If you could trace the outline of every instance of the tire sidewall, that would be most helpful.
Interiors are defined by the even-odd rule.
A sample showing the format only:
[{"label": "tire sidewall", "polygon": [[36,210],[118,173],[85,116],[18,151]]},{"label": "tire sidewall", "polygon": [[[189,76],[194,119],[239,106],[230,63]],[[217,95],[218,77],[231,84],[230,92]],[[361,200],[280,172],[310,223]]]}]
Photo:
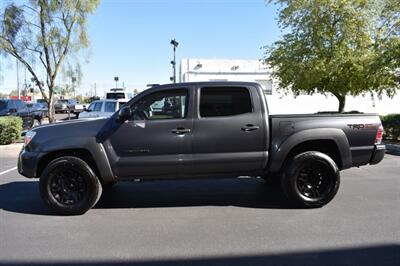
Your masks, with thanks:
[{"label": "tire sidewall", "polygon": [[[282,186],[285,193],[288,198],[293,202],[298,205],[302,207],[321,207],[325,205],[331,201],[335,196],[339,188],[340,182],[340,173],[338,168],[336,164],[329,156],[325,154],[320,152],[311,151],[309,152],[305,152],[295,156],[289,163],[286,170],[284,172],[282,180]],[[307,197],[300,192],[297,185],[297,178],[301,170],[306,166],[318,162],[325,166],[325,169],[329,172],[329,176],[332,180],[332,184],[329,191],[325,197],[318,199],[314,199]]]},{"label": "tire sidewall", "polygon": [[[40,193],[46,204],[53,210],[60,214],[73,215],[77,215],[85,213],[88,210],[97,202],[101,194],[101,185],[98,178],[88,164],[79,158],[70,156],[66,156],[54,160],[50,162],[43,172],[40,178]],[[83,178],[86,184],[87,192],[83,199],[78,202],[80,203],[73,205],[65,205],[56,200],[51,191],[51,183],[54,171],[61,167],[71,167],[73,170],[78,172]]]}]

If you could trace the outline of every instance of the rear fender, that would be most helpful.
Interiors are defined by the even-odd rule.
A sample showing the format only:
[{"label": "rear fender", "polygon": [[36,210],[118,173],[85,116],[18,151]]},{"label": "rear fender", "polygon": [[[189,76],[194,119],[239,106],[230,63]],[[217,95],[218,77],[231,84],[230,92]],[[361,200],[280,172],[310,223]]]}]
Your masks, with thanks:
[{"label": "rear fender", "polygon": [[345,134],[341,129],[331,128],[319,128],[315,129],[311,129],[303,130],[299,132],[295,133],[278,145],[272,145],[271,156],[269,162],[269,172],[279,172],[291,150],[297,145],[307,141],[318,140],[330,140],[334,142],[337,146],[341,157],[342,165],[342,169],[346,169],[352,167],[352,157],[348,140]]}]

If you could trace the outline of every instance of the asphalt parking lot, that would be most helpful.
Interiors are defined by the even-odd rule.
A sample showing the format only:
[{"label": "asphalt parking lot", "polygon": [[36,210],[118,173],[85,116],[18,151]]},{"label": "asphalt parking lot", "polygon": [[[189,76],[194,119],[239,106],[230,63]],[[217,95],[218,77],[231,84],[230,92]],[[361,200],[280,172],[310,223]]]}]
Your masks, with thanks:
[{"label": "asphalt parking lot", "polygon": [[20,264],[41,265],[89,264],[116,265],[400,265],[400,156],[387,155],[383,162],[376,166],[369,166],[343,171],[341,187],[337,196],[329,205],[319,209],[292,209],[281,195],[278,187],[267,187],[261,179],[247,178],[212,180],[168,181],[120,183],[104,193],[98,204],[85,215],[69,217],[57,216],[50,213],[40,199],[37,180],[29,180],[19,175],[14,168],[19,148],[15,145],[0,150],[0,265],[16,265]]}]

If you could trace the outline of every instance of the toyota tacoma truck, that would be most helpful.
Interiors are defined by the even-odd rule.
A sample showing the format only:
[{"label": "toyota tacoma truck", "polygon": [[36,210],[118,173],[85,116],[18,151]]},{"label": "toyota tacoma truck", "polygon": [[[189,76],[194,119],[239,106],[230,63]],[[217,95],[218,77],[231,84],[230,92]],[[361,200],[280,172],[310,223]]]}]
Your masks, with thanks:
[{"label": "toyota tacoma truck", "polygon": [[86,119],[39,126],[26,133],[24,146],[19,155],[18,166],[19,173],[29,178],[39,178],[41,196],[46,204],[57,213],[70,215],[83,214],[96,204],[103,190],[118,181],[129,180],[141,180],[252,176],[261,177],[268,181],[279,179],[285,194],[292,203],[301,207],[322,207],[333,199],[338,190],[340,182],[340,171],[352,167],[379,163],[385,155],[385,146],[381,144],[383,130],[378,114],[320,114],[298,115],[269,115],[267,103],[262,87],[258,83],[238,82],[198,82],[161,85],[152,87],[136,96],[109,118],[97,119]]}]

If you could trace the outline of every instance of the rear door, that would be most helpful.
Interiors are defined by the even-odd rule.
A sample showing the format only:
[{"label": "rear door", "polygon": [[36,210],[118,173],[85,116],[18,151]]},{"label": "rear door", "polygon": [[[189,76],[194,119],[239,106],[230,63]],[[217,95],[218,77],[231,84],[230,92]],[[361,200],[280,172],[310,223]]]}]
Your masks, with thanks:
[{"label": "rear door", "polygon": [[265,165],[266,155],[266,141],[261,102],[255,89],[251,87],[237,86],[217,86],[213,87],[203,87],[197,89],[198,106],[194,122],[193,145],[193,157],[195,174],[232,173],[248,173],[263,169]]},{"label": "rear door", "polygon": [[117,106],[117,102],[115,101],[105,101],[104,104],[104,109],[101,115],[103,117],[107,117],[112,115],[116,110]]},{"label": "rear door", "polygon": [[134,177],[144,178],[148,176],[167,176],[178,177],[184,175],[190,174],[192,170],[191,165],[191,137],[193,126],[192,112],[189,104],[191,97],[191,89],[178,87],[180,88],[161,89],[145,95],[139,98],[130,106],[133,113],[132,119],[122,124],[113,134],[110,139],[112,149],[109,157],[113,165],[116,175],[123,178]]}]

